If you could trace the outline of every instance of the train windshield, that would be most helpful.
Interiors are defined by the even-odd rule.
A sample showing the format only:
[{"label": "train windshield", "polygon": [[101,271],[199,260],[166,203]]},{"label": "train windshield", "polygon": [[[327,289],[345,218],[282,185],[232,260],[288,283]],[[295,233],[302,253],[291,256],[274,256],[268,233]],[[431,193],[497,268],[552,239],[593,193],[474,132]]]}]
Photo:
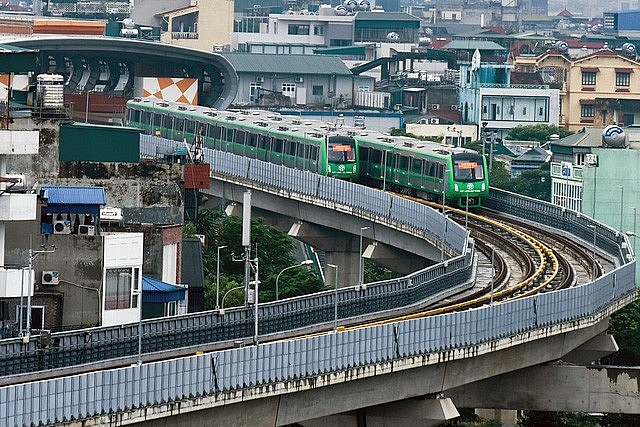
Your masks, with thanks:
[{"label": "train windshield", "polygon": [[483,164],[480,157],[476,159],[469,158],[465,159],[455,159],[453,163],[454,165],[454,180],[459,181],[475,181],[484,179],[484,175]]},{"label": "train windshield", "polygon": [[328,144],[328,161],[334,163],[352,163],[356,161],[355,141],[351,138],[341,137],[330,137]]}]

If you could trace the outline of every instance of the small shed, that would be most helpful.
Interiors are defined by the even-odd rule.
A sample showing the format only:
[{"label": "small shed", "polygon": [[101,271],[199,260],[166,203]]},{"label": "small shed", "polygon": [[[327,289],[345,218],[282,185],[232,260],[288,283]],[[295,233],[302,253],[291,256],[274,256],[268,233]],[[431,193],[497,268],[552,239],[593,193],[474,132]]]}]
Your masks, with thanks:
[{"label": "small shed", "polygon": [[106,204],[106,195],[103,187],[48,186],[42,186],[40,190],[41,210],[41,234],[73,234],[94,235],[99,233],[99,222],[100,208]]},{"label": "small shed", "polygon": [[181,286],[167,283],[149,276],[142,275],[142,306],[143,318],[147,319],[152,318],[182,314],[181,307],[185,307],[186,312],[187,290],[186,286]]}]

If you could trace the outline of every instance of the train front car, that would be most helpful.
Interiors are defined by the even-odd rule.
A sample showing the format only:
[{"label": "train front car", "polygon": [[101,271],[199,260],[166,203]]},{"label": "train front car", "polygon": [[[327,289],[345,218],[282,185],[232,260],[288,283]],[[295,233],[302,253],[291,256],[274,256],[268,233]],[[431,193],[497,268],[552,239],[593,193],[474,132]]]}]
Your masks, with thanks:
[{"label": "train front car", "polygon": [[335,135],[327,137],[327,153],[326,174],[336,178],[350,180],[357,180],[359,176],[359,155],[355,139],[349,136],[341,136]]},{"label": "train front car", "polygon": [[489,187],[488,176],[485,157],[477,153],[464,151],[464,152],[451,154],[451,171],[448,176],[447,194],[447,198],[451,203],[456,205],[461,208],[473,208],[480,207],[482,202],[482,198],[488,195],[489,191]]}]

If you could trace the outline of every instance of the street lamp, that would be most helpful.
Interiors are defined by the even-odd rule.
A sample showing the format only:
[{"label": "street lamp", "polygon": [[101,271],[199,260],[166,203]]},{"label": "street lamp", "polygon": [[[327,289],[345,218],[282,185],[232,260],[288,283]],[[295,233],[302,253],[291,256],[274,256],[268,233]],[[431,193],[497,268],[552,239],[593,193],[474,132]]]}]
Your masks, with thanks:
[{"label": "street lamp", "polygon": [[290,266],[285,268],[279,272],[276,278],[275,287],[275,293],[276,297],[275,298],[277,302],[279,299],[279,286],[278,286],[280,275],[284,272],[290,269],[307,265],[313,264],[313,260],[304,260],[298,264]]},{"label": "street lamp", "polygon": [[359,240],[359,268],[358,285],[362,285],[363,281],[363,255],[362,251],[363,237],[363,231],[367,230],[371,227],[366,226],[368,227],[361,227],[360,229]]},{"label": "street lamp", "polygon": [[219,300],[220,278],[220,250],[229,247],[225,245],[222,245],[217,247],[217,259],[216,280],[216,311],[220,308],[219,304]]},{"label": "street lamp", "polygon": [[335,269],[335,281],[334,302],[334,331],[337,332],[338,307],[338,266],[334,264],[327,264],[327,266]]},{"label": "street lamp", "polygon": [[241,289],[244,289],[244,285],[240,285],[230,289],[225,293],[221,301],[221,310],[224,310],[224,302],[227,296],[233,291]]},{"label": "street lamp", "polygon": [[[32,236],[30,236],[29,250],[28,255],[28,283],[29,289],[27,293],[27,302],[26,325],[26,337],[28,338],[31,333],[31,295],[33,292],[33,261],[39,254],[44,253],[54,253],[57,248],[53,245],[51,246],[52,250],[47,250],[43,244],[42,246],[43,250],[35,251],[32,248]],[[20,311],[22,312],[22,307],[20,307]],[[22,318],[21,320],[21,327],[22,325]]]},{"label": "street lamp", "polygon": [[596,272],[596,245],[597,229],[596,225],[588,225],[586,226],[593,229],[593,253],[592,274],[592,280],[595,280]]}]

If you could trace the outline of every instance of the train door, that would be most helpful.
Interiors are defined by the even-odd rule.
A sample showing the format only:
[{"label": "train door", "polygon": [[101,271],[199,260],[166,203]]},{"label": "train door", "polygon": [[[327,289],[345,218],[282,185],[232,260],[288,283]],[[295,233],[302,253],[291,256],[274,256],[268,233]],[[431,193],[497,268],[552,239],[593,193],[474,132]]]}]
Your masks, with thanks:
[{"label": "train door", "polygon": [[283,138],[276,137],[272,137],[270,146],[269,159],[268,161],[275,164],[282,165],[283,150],[284,142]]},{"label": "train door", "polygon": [[264,161],[268,161],[268,151],[269,137],[266,135],[260,134],[259,136],[258,134],[257,147],[257,158],[260,160]]},{"label": "train door", "polygon": [[409,185],[413,187],[420,188],[424,188],[424,184],[423,179],[424,176],[423,171],[423,161],[424,160],[412,157],[410,164]]}]

